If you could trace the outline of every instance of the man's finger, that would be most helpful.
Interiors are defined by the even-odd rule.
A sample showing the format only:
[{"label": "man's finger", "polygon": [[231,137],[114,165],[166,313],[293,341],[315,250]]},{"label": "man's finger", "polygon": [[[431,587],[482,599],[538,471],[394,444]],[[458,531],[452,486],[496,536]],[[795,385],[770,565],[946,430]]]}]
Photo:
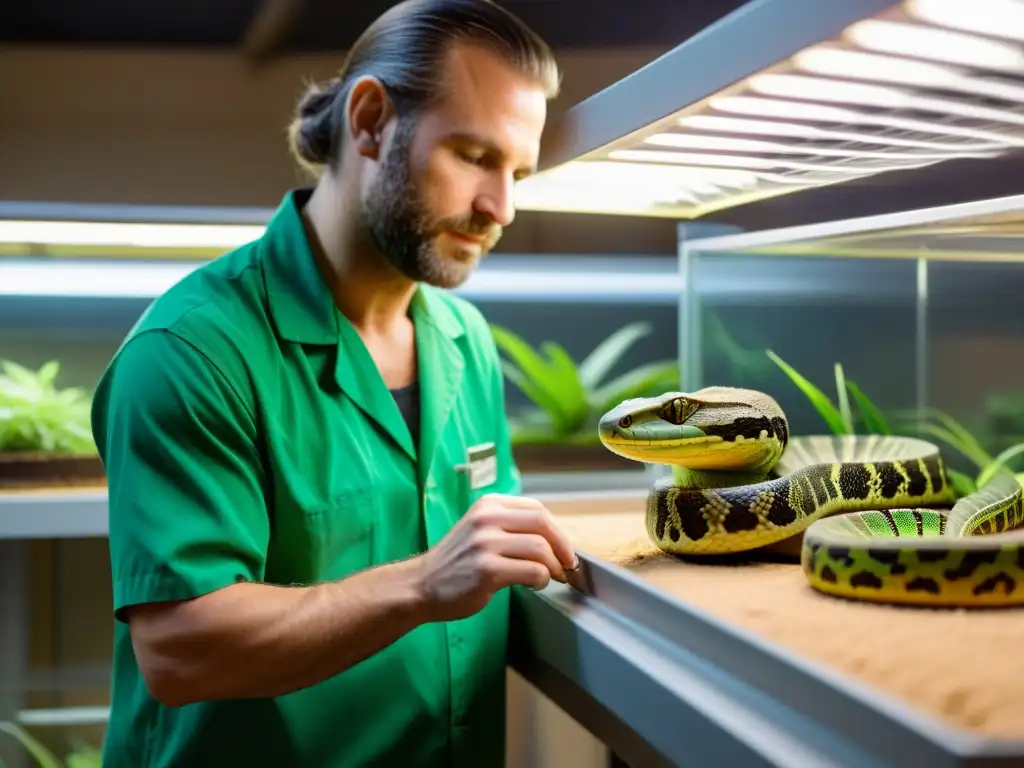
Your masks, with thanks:
[{"label": "man's finger", "polygon": [[514,534],[503,537],[498,546],[498,551],[506,557],[537,562],[545,566],[550,573],[552,578],[564,583],[566,579],[565,570],[553,552],[547,539],[539,534]]}]

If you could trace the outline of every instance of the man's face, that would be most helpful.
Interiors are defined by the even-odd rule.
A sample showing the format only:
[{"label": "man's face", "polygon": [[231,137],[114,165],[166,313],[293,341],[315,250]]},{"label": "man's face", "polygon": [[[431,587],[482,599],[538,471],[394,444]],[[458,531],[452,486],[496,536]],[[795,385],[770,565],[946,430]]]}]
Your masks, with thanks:
[{"label": "man's face", "polygon": [[412,280],[446,288],[462,285],[477,262],[491,250],[514,217],[514,183],[534,171],[546,114],[546,98],[542,88],[493,55],[477,48],[457,45],[448,57],[446,96],[426,112],[397,125],[363,198],[363,218],[378,246],[398,270]]}]

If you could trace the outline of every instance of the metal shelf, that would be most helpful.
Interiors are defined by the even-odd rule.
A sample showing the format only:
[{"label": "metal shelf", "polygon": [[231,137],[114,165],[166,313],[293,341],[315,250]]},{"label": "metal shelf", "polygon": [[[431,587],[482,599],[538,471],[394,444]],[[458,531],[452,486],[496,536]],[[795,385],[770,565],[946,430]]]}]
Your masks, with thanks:
[{"label": "metal shelf", "polygon": [[[88,490],[0,493],[0,540],[55,539],[103,537],[108,536],[107,493],[105,489]],[[574,494],[647,488],[649,481],[643,470],[627,471],[610,472],[572,472],[541,474],[525,474],[523,478],[524,493],[559,498]]]},{"label": "metal shelf", "polygon": [[16,716],[16,720],[20,725],[30,727],[56,727],[106,725],[109,719],[109,707],[101,706],[72,706],[68,707],[37,709],[27,709],[19,711]]},{"label": "metal shelf", "polygon": [[105,489],[88,490],[0,493],[0,540],[18,540],[48,538],[54,539],[102,537],[107,536],[107,493]]},{"label": "metal shelf", "polygon": [[[1024,765],[1024,741],[992,740],[942,724],[827,668],[792,655],[785,650],[653,588],[624,569],[583,554],[582,592],[554,583],[541,592],[515,588],[509,664],[634,767],[681,765],[772,766],[776,768],[865,768],[926,765],[930,768],[982,768]],[[106,536],[106,493],[101,491],[0,495],[0,538]],[[107,713],[103,707],[15,711],[21,723],[43,726],[102,722]],[[606,493],[600,486],[585,490],[541,492],[534,495],[552,500]]]},{"label": "metal shelf", "polygon": [[633,765],[685,765],[772,766],[776,768],[871,768],[885,766],[926,766],[933,768],[1024,766],[1024,741],[987,739],[936,721],[825,667],[800,658],[655,589],[627,571],[582,554],[583,593],[556,583],[541,592],[515,589],[511,663],[524,676]]}]

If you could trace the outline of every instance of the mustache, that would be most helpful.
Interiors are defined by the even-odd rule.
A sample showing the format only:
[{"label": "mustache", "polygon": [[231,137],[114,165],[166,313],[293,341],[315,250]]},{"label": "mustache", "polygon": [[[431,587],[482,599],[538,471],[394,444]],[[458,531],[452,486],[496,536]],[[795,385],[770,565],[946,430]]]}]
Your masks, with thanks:
[{"label": "mustache", "polygon": [[438,223],[437,230],[453,230],[474,237],[484,237],[490,242],[494,242],[501,236],[502,227],[496,223],[488,216],[474,212],[468,216],[447,218]]}]

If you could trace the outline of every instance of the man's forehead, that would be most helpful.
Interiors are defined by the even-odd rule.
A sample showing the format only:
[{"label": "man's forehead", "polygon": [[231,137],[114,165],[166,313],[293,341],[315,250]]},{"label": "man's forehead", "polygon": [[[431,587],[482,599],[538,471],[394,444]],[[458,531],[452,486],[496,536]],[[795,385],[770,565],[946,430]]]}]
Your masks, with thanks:
[{"label": "man's forehead", "polygon": [[511,140],[517,143],[536,141],[546,119],[547,99],[542,85],[495,53],[475,45],[459,43],[452,46],[447,55],[440,108],[455,122],[463,123],[466,130],[510,135],[492,135],[492,140],[499,142]]},{"label": "man's forehead", "polygon": [[466,42],[458,42],[449,46],[441,75],[449,98],[470,95],[480,98],[508,96],[513,100],[512,106],[527,108],[536,104],[539,96],[541,103],[547,104],[541,84],[498,54],[480,45]]}]

